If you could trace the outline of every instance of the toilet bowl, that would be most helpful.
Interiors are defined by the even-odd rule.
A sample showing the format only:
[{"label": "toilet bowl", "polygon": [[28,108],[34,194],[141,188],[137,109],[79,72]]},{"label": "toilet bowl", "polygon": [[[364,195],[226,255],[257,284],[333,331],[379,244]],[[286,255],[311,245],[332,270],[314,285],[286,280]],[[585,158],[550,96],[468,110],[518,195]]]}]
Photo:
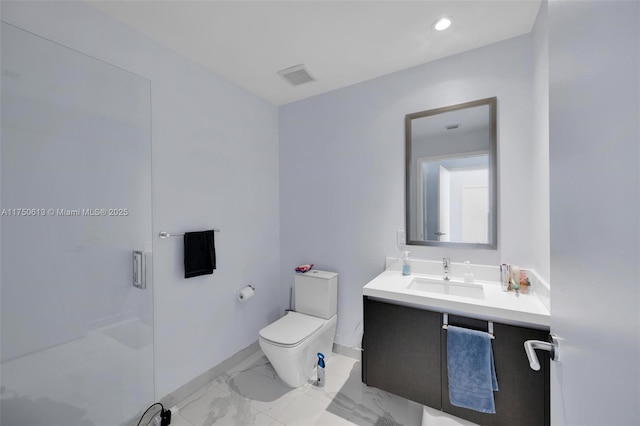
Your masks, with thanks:
[{"label": "toilet bowl", "polygon": [[287,384],[292,387],[299,387],[305,384],[311,377],[317,361],[317,353],[321,352],[327,356],[331,354],[337,321],[337,314],[326,320],[295,312],[290,312],[286,316],[266,327],[260,331],[259,344],[266,357],[271,363],[279,377]]},{"label": "toilet bowl", "polygon": [[317,270],[312,270],[303,274],[296,274],[294,282],[294,297],[296,310],[291,312],[259,331],[259,344],[266,357],[270,361],[279,377],[287,384],[292,387],[299,387],[305,384],[311,377],[317,361],[317,353],[321,352],[326,356],[331,355],[337,322],[337,273]]}]

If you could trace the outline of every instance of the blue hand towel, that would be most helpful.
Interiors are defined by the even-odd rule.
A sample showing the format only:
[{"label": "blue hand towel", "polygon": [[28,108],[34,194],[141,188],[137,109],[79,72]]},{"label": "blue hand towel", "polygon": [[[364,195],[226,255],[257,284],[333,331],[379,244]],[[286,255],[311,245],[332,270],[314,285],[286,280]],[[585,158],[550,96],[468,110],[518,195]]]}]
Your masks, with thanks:
[{"label": "blue hand towel", "polygon": [[449,325],[447,335],[447,359],[449,398],[452,405],[486,413],[495,413],[495,407],[493,391],[497,391],[498,387],[493,358],[490,335],[485,332],[456,327]]}]

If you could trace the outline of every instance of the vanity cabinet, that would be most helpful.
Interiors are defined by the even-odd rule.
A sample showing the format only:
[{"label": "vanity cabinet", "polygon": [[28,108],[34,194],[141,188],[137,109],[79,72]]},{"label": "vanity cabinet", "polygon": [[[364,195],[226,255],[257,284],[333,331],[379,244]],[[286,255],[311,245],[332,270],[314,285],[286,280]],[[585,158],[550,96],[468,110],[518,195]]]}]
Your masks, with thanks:
[{"label": "vanity cabinet", "polygon": [[438,408],[441,403],[440,331],[441,315],[427,310],[413,309],[397,305],[375,301],[364,296],[364,324],[362,372],[363,382],[369,385],[422,404]]},{"label": "vanity cabinet", "polygon": [[[492,346],[499,391],[494,392],[496,414],[486,414],[451,405],[448,392],[447,363],[447,331],[442,328],[442,313],[389,303],[364,296],[364,327],[362,365],[362,380],[366,384],[446,412],[481,425],[500,425],[537,426],[550,424],[550,392],[549,357],[547,353],[537,351],[541,366],[540,372],[531,370],[524,348],[525,340],[547,340],[548,331],[539,330],[498,323],[494,321]],[[488,326],[487,321],[449,314],[447,322],[451,325],[486,331]]]},{"label": "vanity cabinet", "polygon": [[[487,414],[451,405],[448,392],[447,351],[447,332],[443,329],[441,334],[442,386],[442,410],[449,413],[481,425],[496,425],[540,426],[550,424],[550,359],[547,352],[537,351],[541,366],[540,371],[535,371],[530,368],[528,359],[524,349],[524,341],[529,340],[538,340],[547,341],[549,332],[494,322],[493,329],[495,338],[492,342],[494,361],[499,390],[494,395],[496,414]],[[488,322],[454,315],[448,315],[449,324],[467,328],[486,331]]]}]

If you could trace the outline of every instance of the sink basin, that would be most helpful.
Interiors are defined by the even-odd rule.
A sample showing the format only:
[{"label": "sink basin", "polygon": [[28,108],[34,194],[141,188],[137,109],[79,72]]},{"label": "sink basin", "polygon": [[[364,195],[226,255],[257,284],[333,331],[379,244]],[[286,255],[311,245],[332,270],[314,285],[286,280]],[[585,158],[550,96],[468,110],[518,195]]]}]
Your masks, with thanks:
[{"label": "sink basin", "polygon": [[455,296],[479,299],[485,299],[484,290],[482,285],[447,281],[440,279],[434,279],[415,277],[407,287],[407,289],[421,292],[443,294]]}]

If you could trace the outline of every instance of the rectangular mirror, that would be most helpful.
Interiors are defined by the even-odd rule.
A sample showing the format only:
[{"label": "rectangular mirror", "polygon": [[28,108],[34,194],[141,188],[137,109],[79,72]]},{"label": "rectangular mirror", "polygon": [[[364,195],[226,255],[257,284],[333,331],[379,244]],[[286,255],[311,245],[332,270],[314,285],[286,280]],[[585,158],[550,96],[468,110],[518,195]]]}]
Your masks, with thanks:
[{"label": "rectangular mirror", "polygon": [[476,101],[408,114],[405,118],[406,144],[406,226],[407,244],[497,249],[497,121],[496,116],[497,98],[493,97]]}]

